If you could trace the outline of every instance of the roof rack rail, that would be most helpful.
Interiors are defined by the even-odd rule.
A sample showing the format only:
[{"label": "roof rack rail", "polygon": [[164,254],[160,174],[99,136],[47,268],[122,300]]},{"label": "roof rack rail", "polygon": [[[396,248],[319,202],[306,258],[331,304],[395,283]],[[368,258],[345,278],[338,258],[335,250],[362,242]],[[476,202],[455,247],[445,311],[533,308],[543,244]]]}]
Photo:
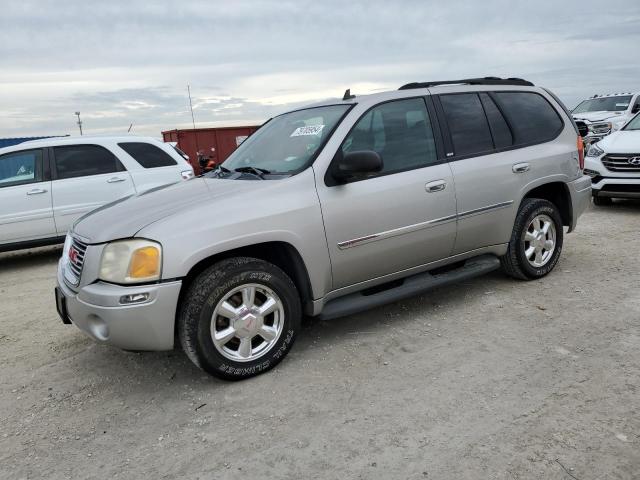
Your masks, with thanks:
[{"label": "roof rack rail", "polygon": [[471,85],[505,85],[528,86],[534,86],[534,84],[526,80],[519,78],[507,78],[505,79],[497,77],[484,77],[482,78],[475,78],[455,80],[443,81],[417,82],[409,83],[400,87],[399,90],[415,89],[420,88],[425,88],[442,85],[462,84]]}]

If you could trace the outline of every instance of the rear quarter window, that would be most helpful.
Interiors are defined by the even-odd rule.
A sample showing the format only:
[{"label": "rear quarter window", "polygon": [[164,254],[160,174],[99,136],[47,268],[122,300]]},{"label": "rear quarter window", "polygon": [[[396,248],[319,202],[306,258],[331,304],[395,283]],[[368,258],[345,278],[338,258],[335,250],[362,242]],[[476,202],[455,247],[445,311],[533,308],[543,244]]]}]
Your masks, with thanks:
[{"label": "rear quarter window", "polygon": [[178,165],[177,163],[170,155],[160,148],[152,144],[141,142],[125,142],[117,144],[139,163],[145,169],[172,166]]},{"label": "rear quarter window", "polygon": [[511,127],[514,137],[513,141],[515,146],[519,146],[546,142],[552,140],[558,136],[562,130],[564,125],[562,120],[556,110],[542,95],[532,92],[506,92],[494,92],[492,95],[496,100],[500,109],[504,114]]}]

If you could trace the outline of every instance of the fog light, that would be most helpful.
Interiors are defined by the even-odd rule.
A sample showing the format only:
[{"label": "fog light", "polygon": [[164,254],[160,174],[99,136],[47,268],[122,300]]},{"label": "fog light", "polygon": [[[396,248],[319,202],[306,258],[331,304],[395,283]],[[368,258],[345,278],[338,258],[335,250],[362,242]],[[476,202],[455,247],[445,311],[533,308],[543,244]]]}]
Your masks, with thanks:
[{"label": "fog light", "polygon": [[145,292],[146,293],[140,293],[125,295],[120,297],[119,304],[130,304],[143,303],[149,299],[149,293]]}]

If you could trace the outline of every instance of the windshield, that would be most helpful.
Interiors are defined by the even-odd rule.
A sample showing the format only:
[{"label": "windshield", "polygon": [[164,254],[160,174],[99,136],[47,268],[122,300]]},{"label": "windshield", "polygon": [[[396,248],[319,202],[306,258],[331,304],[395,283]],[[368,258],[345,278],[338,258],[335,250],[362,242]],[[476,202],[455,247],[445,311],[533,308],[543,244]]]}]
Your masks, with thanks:
[{"label": "windshield", "polygon": [[640,114],[634,117],[623,129],[624,130],[640,130]]},{"label": "windshield", "polygon": [[310,108],[284,114],[272,119],[241,144],[222,165],[226,169],[233,171],[237,169],[258,169],[273,174],[292,174],[307,167],[351,105],[333,105],[329,106]]},{"label": "windshield", "polygon": [[583,101],[571,112],[575,114],[601,111],[623,111],[627,109],[631,100],[632,96],[615,96],[611,97],[602,97],[590,99]]}]

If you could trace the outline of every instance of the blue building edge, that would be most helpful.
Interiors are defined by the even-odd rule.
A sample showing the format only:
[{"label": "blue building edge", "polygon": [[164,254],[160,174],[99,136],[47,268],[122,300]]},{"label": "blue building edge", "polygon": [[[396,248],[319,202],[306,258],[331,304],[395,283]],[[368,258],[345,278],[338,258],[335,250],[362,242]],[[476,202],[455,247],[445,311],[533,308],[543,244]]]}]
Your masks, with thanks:
[{"label": "blue building edge", "polygon": [[40,136],[28,137],[6,138],[0,138],[0,148],[8,147],[19,144],[24,142],[49,138],[65,137],[70,135],[54,135],[52,136]]}]

